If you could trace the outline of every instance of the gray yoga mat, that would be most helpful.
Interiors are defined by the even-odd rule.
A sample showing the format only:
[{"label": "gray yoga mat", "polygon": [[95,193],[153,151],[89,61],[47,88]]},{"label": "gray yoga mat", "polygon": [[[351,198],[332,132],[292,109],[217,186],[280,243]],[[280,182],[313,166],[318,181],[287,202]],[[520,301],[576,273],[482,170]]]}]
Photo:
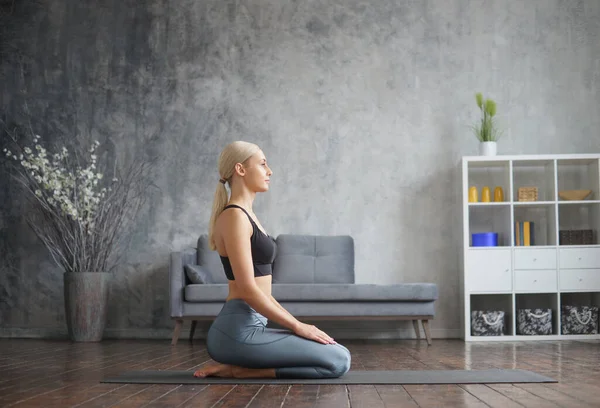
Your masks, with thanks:
[{"label": "gray yoga mat", "polygon": [[342,377],[329,379],[286,379],[256,378],[242,379],[211,377],[199,378],[193,377],[193,371],[159,370],[145,370],[124,372],[116,376],[105,378],[100,382],[109,383],[166,384],[471,384],[494,383],[539,383],[558,382],[553,379],[527,370],[507,369],[488,369],[484,370],[382,370],[377,371],[351,370]]}]

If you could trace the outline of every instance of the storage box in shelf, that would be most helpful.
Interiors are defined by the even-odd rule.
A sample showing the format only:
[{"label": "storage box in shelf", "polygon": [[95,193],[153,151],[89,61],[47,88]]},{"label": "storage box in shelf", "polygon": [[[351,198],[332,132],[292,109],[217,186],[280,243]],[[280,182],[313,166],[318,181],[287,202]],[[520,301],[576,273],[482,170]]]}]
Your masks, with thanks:
[{"label": "storage box in shelf", "polygon": [[537,201],[538,199],[538,188],[536,187],[522,187],[518,188],[518,201],[525,202]]},{"label": "storage box in shelf", "polygon": [[595,245],[595,241],[593,231],[594,230],[588,229],[584,230],[559,230],[559,245]]},{"label": "storage box in shelf", "polygon": [[505,312],[501,310],[473,310],[471,313],[471,334],[474,336],[502,336],[505,334],[506,328]]},{"label": "storage box in shelf", "polygon": [[517,335],[550,335],[553,333],[552,328],[553,330],[552,309],[545,309],[538,308],[534,309],[517,309]]},{"label": "storage box in shelf", "polygon": [[563,334],[598,334],[598,307],[594,306],[583,306],[563,305],[561,309],[561,328]]}]

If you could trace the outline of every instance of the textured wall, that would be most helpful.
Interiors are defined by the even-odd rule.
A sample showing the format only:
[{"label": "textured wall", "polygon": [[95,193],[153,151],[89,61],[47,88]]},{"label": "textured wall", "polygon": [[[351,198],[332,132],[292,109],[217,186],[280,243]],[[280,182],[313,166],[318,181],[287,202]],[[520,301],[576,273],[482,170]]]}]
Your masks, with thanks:
[{"label": "textured wall", "polygon": [[[459,336],[458,283],[461,225],[459,161],[462,155],[477,154],[477,142],[468,127],[478,117],[473,95],[478,90],[497,100],[505,135],[499,144],[500,154],[600,152],[600,3],[596,0],[565,1],[549,0],[495,2],[478,0],[360,2],[355,0],[291,1],[150,1],[84,2],[51,0],[39,5],[28,2],[4,17],[0,93],[0,106],[7,120],[23,121],[25,101],[37,131],[46,138],[75,135],[92,136],[121,153],[152,149],[161,151],[160,193],[153,194],[135,229],[126,264],[117,272],[112,288],[108,335],[168,336],[171,326],[168,307],[167,261],[169,252],[193,245],[199,233],[205,231],[217,178],[216,161],[220,149],[231,140],[244,139],[261,144],[274,171],[270,192],[258,197],[254,208],[269,233],[351,234],[355,238],[357,282],[382,283],[426,281],[440,284],[439,313],[432,326],[434,336]],[[0,314],[3,335],[49,335],[65,333],[61,274],[20,217],[20,199],[5,179],[0,180],[2,255],[0,278]],[[412,336],[412,328],[384,323],[352,323],[334,328],[351,336],[359,326],[369,335]],[[159,137],[152,147],[140,142],[149,133]],[[25,62],[22,72],[15,61]]]}]

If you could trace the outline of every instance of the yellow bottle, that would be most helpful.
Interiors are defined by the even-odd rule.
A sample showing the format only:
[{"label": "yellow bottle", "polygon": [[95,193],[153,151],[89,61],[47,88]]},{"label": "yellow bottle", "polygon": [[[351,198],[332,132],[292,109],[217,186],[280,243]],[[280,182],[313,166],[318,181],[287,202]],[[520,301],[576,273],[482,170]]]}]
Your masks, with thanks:
[{"label": "yellow bottle", "polygon": [[486,186],[485,185],[482,189],[482,202],[490,202],[491,200],[491,192],[490,187]]},{"label": "yellow bottle", "polygon": [[503,202],[504,200],[503,190],[502,187],[498,186],[494,188],[494,201],[499,202]]},{"label": "yellow bottle", "polygon": [[469,192],[468,201],[471,202],[478,202],[478,194],[477,187],[473,186],[469,188]]}]

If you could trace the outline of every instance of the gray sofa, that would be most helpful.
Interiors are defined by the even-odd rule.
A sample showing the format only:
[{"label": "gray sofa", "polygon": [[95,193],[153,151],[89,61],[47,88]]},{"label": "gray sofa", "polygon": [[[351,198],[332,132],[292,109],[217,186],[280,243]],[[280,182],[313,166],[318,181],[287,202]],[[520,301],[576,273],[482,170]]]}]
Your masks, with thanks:
[{"label": "gray sofa", "polygon": [[[354,239],[349,236],[319,236],[282,234],[277,237],[277,254],[273,266],[272,295],[283,307],[300,320],[381,319],[412,320],[417,339],[421,339],[418,321],[422,322],[427,344],[431,345],[431,337],[428,323],[435,315],[434,305],[438,295],[436,283],[375,284],[356,284],[354,270]],[[201,235],[198,240],[197,248],[170,253],[170,301],[171,317],[176,321],[172,339],[173,346],[177,343],[184,320],[191,320],[190,341],[193,337],[197,321],[201,319],[213,319],[221,309],[228,294],[228,286],[218,253],[209,249],[207,235]],[[201,270],[204,275],[202,280],[194,280],[193,269]]]}]

